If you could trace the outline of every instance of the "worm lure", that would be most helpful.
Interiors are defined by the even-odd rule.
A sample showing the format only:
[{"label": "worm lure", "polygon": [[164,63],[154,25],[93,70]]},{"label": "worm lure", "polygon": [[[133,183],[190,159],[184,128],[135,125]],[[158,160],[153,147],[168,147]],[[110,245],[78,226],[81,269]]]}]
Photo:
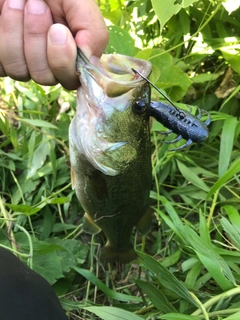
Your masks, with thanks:
[{"label": "worm lure", "polygon": [[[150,105],[150,115],[154,117],[156,120],[170,130],[166,132],[160,132],[161,134],[168,135],[174,133],[178,135],[174,140],[168,141],[163,142],[169,144],[177,142],[182,139],[186,139],[186,143],[179,147],[170,149],[169,151],[173,151],[180,150],[190,145],[194,142],[201,142],[207,139],[209,131],[208,130],[208,126],[211,121],[210,115],[208,112],[197,107],[198,115],[196,116],[192,114],[192,108],[188,105],[189,111],[182,110],[176,107],[170,99],[158,88],[148,79],[136,70],[132,68],[132,71],[136,74],[138,74],[156,89],[170,104],[162,102],[156,102],[152,101]],[[205,122],[201,121],[203,111],[208,117]]]}]

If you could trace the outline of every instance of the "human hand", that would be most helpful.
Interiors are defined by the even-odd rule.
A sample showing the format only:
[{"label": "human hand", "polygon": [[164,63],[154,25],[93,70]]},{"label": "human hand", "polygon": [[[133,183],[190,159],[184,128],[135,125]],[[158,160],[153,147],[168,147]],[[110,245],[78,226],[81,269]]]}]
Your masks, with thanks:
[{"label": "human hand", "polygon": [[15,80],[26,81],[32,79],[38,83],[44,85],[54,85],[59,82],[67,89],[76,89],[79,85],[79,81],[76,75],[76,44],[88,58],[95,56],[100,57],[106,47],[108,40],[108,34],[106,26],[95,1],[96,0],[0,0],[0,77],[9,76]]}]

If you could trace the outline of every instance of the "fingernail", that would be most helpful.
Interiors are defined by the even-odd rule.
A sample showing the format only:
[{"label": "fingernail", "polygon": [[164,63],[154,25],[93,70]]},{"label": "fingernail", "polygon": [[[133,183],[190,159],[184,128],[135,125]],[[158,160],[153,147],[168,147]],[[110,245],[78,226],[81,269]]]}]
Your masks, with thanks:
[{"label": "fingernail", "polygon": [[52,25],[49,31],[49,36],[50,40],[53,45],[62,45],[66,43],[67,39],[67,32],[66,27],[60,24],[56,24]]},{"label": "fingernail", "polygon": [[23,10],[25,4],[25,0],[8,0],[8,7],[14,9],[18,9]]},{"label": "fingernail", "polygon": [[27,0],[26,6],[28,13],[33,14],[44,14],[46,12],[47,8],[47,6],[45,2],[41,0],[29,0],[28,2]]}]

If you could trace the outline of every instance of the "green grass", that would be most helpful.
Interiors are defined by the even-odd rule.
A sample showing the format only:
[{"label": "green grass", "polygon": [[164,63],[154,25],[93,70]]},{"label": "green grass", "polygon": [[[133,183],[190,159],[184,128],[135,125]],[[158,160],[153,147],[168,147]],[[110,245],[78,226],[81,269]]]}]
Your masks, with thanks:
[{"label": "green grass", "polygon": [[[240,159],[237,139],[227,134],[232,147],[231,156],[224,158],[221,149],[225,126],[215,134],[211,129],[213,125],[219,121],[219,114],[213,115],[213,123],[210,127],[210,135],[208,140],[201,144],[196,144],[181,152],[167,152],[168,146],[162,144],[162,136],[157,133],[158,124],[154,124],[152,133],[153,151],[152,157],[154,185],[151,194],[151,201],[155,215],[151,233],[142,239],[136,232],[134,241],[140,259],[131,266],[104,266],[98,261],[100,247],[104,242],[102,236],[89,237],[81,231],[82,210],[70,185],[70,172],[68,148],[68,127],[74,112],[75,96],[58,88],[42,88],[33,83],[23,85],[5,78],[1,83],[2,96],[0,125],[1,131],[1,197],[0,201],[1,215],[0,245],[9,247],[52,284],[62,303],[72,319],[78,319],[76,314],[85,319],[95,319],[91,312],[103,319],[116,319],[123,315],[126,319],[139,319],[143,317],[149,319],[235,319],[230,317],[233,313],[237,319],[240,309],[240,289],[238,285],[240,278],[240,258],[239,173]],[[62,99],[70,106],[67,112],[60,113]],[[126,315],[117,309],[108,309],[109,304],[126,310]],[[233,118],[221,115],[226,121]],[[226,171],[219,174],[223,166]],[[223,163],[219,170],[220,158]],[[233,136],[236,131],[230,130]],[[107,308],[98,307],[103,305]]]},{"label": "green grass", "polygon": [[[214,50],[210,55],[206,46],[201,52],[194,52],[195,40],[185,45],[181,43],[183,34],[188,31],[193,35],[196,30],[182,28],[177,34],[172,31],[178,19],[181,23],[188,21],[183,10],[172,16],[163,32],[164,49],[150,48],[156,43],[159,25],[153,18],[153,11],[137,2],[139,17],[149,12],[145,18],[133,25],[124,23],[132,18],[133,5],[111,9],[112,0],[101,10],[113,23],[111,40],[106,52],[115,51],[148,59],[153,63],[152,81],[175,101],[195,105],[210,112],[212,121],[209,127],[209,138],[201,144],[194,144],[180,152],[168,152],[169,146],[163,144],[164,136],[157,133],[164,129],[159,123],[153,123],[151,135],[152,143],[153,184],[150,199],[154,214],[152,230],[145,238],[134,231],[133,240],[139,258],[131,265],[103,265],[99,260],[100,247],[105,243],[104,235],[89,236],[81,230],[83,211],[70,184],[70,169],[68,143],[68,127],[75,112],[76,94],[68,92],[59,87],[42,87],[32,82],[25,84],[6,78],[0,80],[0,245],[9,248],[31,267],[46,278],[53,287],[70,319],[104,319],[108,320],[167,319],[216,319],[238,320],[240,316],[240,194],[240,165],[239,82],[238,55],[232,55],[232,61],[224,48],[231,52],[236,46],[224,39],[224,29],[229,36],[240,28],[237,22],[238,11],[229,16],[225,9],[221,8],[221,15],[217,8],[215,16],[206,15],[196,7],[190,7],[192,21],[196,23],[198,28],[207,20],[207,27],[202,30],[203,42]],[[231,81],[236,87],[225,96],[217,97],[214,92],[219,88],[231,60]],[[143,50],[130,46],[129,28],[134,28],[142,42]],[[167,52],[175,45],[173,57]],[[138,32],[140,27],[146,29],[144,35]],[[121,43],[116,39],[119,31],[122,38]],[[124,14],[124,19],[117,20],[118,14]],[[223,21],[228,21],[228,25],[220,25]],[[152,98],[158,98],[155,91]],[[125,26],[126,33],[121,31]]]}]

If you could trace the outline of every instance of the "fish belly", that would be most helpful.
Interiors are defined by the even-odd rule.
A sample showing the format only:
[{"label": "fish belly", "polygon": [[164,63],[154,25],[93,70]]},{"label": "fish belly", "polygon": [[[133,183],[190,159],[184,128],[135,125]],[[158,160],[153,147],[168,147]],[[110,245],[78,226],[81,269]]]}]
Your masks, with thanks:
[{"label": "fish belly", "polygon": [[83,154],[75,154],[75,160],[71,161],[73,174],[72,173],[77,196],[85,212],[85,221],[82,229],[89,233],[96,233],[102,230],[107,238],[107,242],[102,251],[101,257],[102,261],[108,262],[112,262],[116,261],[124,263],[128,263],[136,258],[131,241],[131,237],[134,226],[137,226],[141,233],[145,234],[149,231],[151,223],[151,215],[148,209],[148,203],[151,184],[151,162],[150,152],[143,158],[135,162],[125,171],[115,176],[108,176],[93,167],[87,160]]}]

